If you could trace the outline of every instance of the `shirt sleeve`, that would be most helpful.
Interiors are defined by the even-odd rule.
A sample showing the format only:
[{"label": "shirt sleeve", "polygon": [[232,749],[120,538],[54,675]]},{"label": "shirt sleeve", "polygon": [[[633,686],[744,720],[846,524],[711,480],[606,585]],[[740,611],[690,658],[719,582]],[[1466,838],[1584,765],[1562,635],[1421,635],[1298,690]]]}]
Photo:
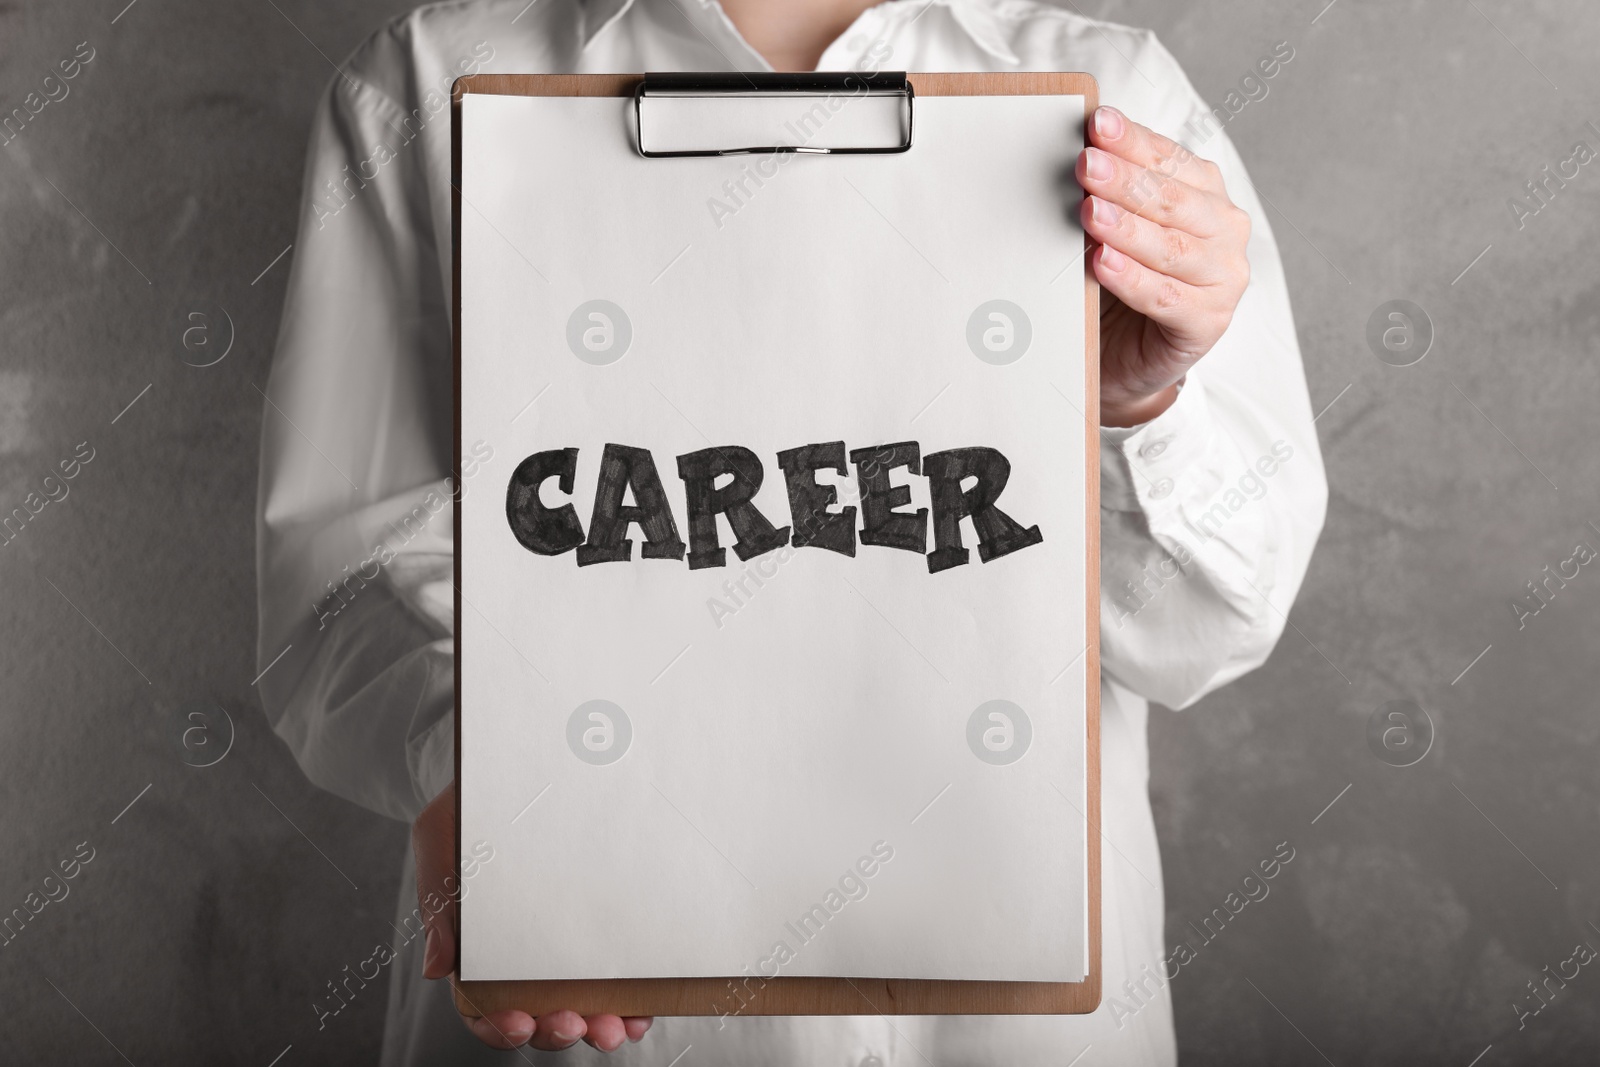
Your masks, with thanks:
[{"label": "shirt sleeve", "polygon": [[259,691],[268,718],[313,783],[374,811],[408,821],[453,777],[453,520],[450,440],[451,344],[439,244],[427,193],[430,145],[406,138],[405,112],[371,85],[341,74],[323,97],[314,121],[288,294],[265,398],[258,507]]},{"label": "shirt sleeve", "polygon": [[1165,413],[1137,428],[1102,431],[1101,474],[1102,512],[1101,663],[1106,676],[1150,700],[1181,709],[1263,663],[1282,633],[1324,520],[1327,489],[1280,255],[1262,204],[1234,147],[1169,57],[1165,57],[1187,100],[1177,128],[1159,130],[1221,166],[1230,199],[1250,214],[1253,225],[1248,251],[1252,274],[1248,288],[1223,339],[1193,368],[1179,397]]}]

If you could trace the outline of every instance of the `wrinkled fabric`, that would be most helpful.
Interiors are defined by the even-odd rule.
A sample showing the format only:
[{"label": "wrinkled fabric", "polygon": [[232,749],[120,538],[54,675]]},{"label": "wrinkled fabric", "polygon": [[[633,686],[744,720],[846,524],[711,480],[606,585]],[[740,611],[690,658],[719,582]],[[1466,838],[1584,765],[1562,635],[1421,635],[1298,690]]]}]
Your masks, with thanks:
[{"label": "wrinkled fabric", "polygon": [[[341,64],[315,114],[288,294],[265,403],[258,514],[261,699],[271,722],[314,784],[379,813],[408,821],[453,778],[452,494],[502,490],[451,476],[450,84],[459,74],[768,69],[713,0],[472,0],[431,5],[390,23]],[[1081,70],[1098,78],[1102,100],[1220,164],[1231,198],[1252,215],[1251,284],[1224,338],[1191,374],[1175,405],[1143,427],[1102,431],[1102,585],[1103,1005],[1084,1017],[660,1019],[645,1041],[608,1057],[613,1064],[733,1065],[1070,1063],[1163,1065],[1176,1062],[1163,927],[1162,873],[1148,794],[1147,701],[1181,709],[1264,662],[1282,632],[1325,514],[1326,489],[1282,267],[1270,227],[1239,157],[1172,57],[1153,35],[1025,0],[893,0],[867,11],[827,50],[818,68],[974,71]],[[509,1062],[518,1057],[481,1048],[455,1018],[447,985],[420,979],[422,939],[403,937],[416,904],[409,857],[397,915],[384,1064]],[[602,1055],[584,1046],[558,1055],[522,1050],[527,1062],[600,1062]]]}]

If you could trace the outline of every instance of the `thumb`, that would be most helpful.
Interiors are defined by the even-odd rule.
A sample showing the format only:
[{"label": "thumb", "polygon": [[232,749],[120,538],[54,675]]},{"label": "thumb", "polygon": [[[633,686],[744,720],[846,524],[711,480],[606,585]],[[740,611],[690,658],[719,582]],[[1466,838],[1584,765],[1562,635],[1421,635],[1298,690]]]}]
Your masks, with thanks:
[{"label": "thumb", "polygon": [[424,978],[437,979],[448,975],[456,969],[456,893],[458,886],[456,836],[456,787],[453,781],[421,811],[412,828],[412,846],[415,863],[419,911],[426,930],[426,943],[423,970]]}]

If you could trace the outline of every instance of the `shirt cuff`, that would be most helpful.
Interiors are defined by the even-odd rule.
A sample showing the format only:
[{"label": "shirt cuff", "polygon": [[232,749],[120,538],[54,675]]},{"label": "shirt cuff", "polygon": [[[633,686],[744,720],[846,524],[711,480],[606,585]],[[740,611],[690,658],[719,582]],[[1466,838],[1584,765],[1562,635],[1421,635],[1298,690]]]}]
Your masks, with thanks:
[{"label": "shirt cuff", "polygon": [[1153,523],[1180,506],[1182,500],[1208,496],[1220,483],[1217,471],[1206,460],[1214,448],[1218,433],[1202,378],[1193,373],[1169,409],[1141,426],[1122,428],[1101,427],[1101,506],[1103,510],[1144,513]]}]

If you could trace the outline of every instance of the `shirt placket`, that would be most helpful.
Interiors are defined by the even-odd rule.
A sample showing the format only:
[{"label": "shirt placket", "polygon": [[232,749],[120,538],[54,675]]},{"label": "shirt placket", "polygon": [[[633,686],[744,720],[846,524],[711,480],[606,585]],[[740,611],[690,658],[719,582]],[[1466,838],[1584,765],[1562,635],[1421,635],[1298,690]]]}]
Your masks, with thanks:
[{"label": "shirt placket", "polygon": [[846,31],[830,44],[819,59],[817,70],[870,70],[892,67],[892,63],[880,63],[874,59],[874,46],[885,42],[892,23],[883,12],[885,5],[880,4],[863,12]]},{"label": "shirt placket", "polygon": [[[866,70],[896,67],[891,61],[876,59],[875,47],[885,44],[897,21],[883,12],[896,5],[880,4],[864,12],[826,49],[818,63],[817,70]],[[744,39],[717,0],[657,0],[671,6],[738,70],[772,70],[770,64]],[[674,17],[670,11],[665,17]]]},{"label": "shirt placket", "polygon": [[771,66],[742,36],[717,0],[657,0],[675,9],[730,63],[732,70],[771,71]]}]

